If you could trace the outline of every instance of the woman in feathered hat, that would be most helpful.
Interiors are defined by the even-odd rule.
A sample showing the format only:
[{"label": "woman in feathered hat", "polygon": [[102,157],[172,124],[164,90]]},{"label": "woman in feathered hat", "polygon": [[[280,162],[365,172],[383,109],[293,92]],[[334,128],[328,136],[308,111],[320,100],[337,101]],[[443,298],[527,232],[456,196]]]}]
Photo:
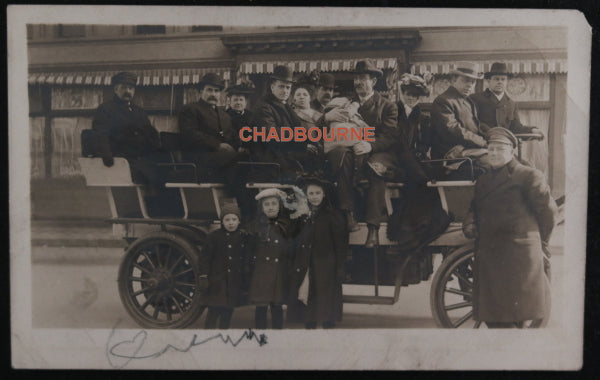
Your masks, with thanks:
[{"label": "woman in feathered hat", "polygon": [[429,96],[428,82],[431,80],[431,74],[427,73],[423,77],[406,73],[400,77],[401,96],[402,100],[398,104],[398,125],[403,133],[410,148],[420,161],[428,158],[428,153],[431,137],[430,118],[422,113],[419,104],[423,97]]}]

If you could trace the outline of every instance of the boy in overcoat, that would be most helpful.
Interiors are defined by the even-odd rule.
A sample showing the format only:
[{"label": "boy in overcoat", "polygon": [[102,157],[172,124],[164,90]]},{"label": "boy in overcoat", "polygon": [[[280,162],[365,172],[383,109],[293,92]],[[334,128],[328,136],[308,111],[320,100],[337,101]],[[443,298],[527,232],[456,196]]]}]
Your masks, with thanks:
[{"label": "boy in overcoat", "polygon": [[548,244],[556,219],[557,207],[542,173],[535,169],[521,164],[513,157],[517,139],[507,128],[495,127],[488,132],[488,153],[492,170],[478,178],[470,214],[463,227],[466,237],[476,237],[476,249],[474,263],[473,318],[485,322],[490,327],[519,327],[526,321],[548,318],[550,297],[549,281],[545,273],[544,254],[549,254]]},{"label": "boy in overcoat", "polygon": [[217,321],[220,329],[225,329],[229,328],[234,308],[240,304],[243,291],[247,286],[249,276],[246,246],[247,234],[239,228],[241,215],[238,207],[233,204],[224,204],[221,213],[221,221],[222,227],[209,234],[201,252],[202,257],[201,264],[203,275],[201,275],[202,281],[207,282],[207,291],[205,295],[205,302],[208,307],[208,312],[204,328],[212,329],[217,327]]},{"label": "boy in overcoat", "polygon": [[249,300],[256,305],[255,316],[255,325],[257,329],[267,329],[267,309],[271,307],[272,328],[280,330],[283,326],[283,306],[286,302],[288,294],[289,272],[289,257],[291,253],[291,240],[295,232],[294,224],[284,210],[282,200],[286,195],[282,190],[271,188],[260,191],[255,197],[259,202],[257,209],[257,217],[253,226],[250,252],[251,276],[249,294]]},{"label": "boy in overcoat", "polygon": [[305,181],[304,188],[309,204],[310,214],[305,218],[299,234],[295,240],[295,255],[292,267],[291,282],[291,303],[298,299],[305,304],[303,319],[307,329],[315,328],[319,322],[324,328],[333,328],[336,321],[342,321],[342,282],[345,276],[344,265],[349,246],[348,239],[349,233],[346,228],[346,221],[341,211],[333,208],[329,200],[330,185],[316,178],[310,178]]}]

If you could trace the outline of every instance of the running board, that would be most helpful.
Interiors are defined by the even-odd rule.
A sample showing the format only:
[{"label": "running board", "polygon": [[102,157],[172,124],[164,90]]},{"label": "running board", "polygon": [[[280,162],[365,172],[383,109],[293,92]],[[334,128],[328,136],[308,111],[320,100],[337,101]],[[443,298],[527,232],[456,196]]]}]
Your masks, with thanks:
[{"label": "running board", "polygon": [[373,304],[392,305],[394,304],[394,297],[374,296],[347,295],[343,295],[343,303],[369,304]]}]

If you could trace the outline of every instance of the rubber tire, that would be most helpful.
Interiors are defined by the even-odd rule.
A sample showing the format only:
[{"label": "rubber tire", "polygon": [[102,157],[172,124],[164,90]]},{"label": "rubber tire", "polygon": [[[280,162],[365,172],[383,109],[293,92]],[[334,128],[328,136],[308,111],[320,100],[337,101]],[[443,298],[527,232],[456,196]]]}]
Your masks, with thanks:
[{"label": "rubber tire", "polygon": [[[456,249],[444,259],[442,263],[435,273],[432,282],[430,293],[430,304],[432,315],[437,326],[444,328],[454,328],[453,324],[448,318],[444,308],[444,293],[447,275],[451,270],[462,262],[474,256],[474,242],[472,241]],[[528,328],[538,328],[546,326],[550,317],[551,303],[551,291],[546,293],[546,301],[547,309],[544,318],[532,321]]]},{"label": "rubber tire", "polygon": [[146,245],[155,241],[163,243],[168,243],[178,248],[184,255],[193,268],[194,277],[198,286],[199,264],[199,259],[200,252],[198,248],[188,240],[180,235],[168,232],[158,232],[138,239],[129,246],[119,268],[118,284],[119,294],[122,302],[125,308],[128,313],[136,323],[145,328],[162,329],[174,329],[185,328],[199,319],[206,307],[201,304],[202,296],[200,292],[196,291],[193,296],[191,305],[181,318],[172,321],[167,323],[154,320],[141,313],[129,295],[128,283],[127,279],[130,273],[132,264],[131,260],[137,257],[137,250],[142,246]]}]

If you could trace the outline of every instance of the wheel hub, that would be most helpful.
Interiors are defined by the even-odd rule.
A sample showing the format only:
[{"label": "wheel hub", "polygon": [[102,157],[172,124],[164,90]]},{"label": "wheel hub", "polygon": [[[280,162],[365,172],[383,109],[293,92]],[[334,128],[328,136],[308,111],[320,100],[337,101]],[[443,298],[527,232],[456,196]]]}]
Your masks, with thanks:
[{"label": "wheel hub", "polygon": [[152,276],[149,282],[152,287],[158,292],[157,296],[161,297],[169,295],[173,291],[174,285],[174,281],[172,276],[170,272],[163,268],[158,268],[153,271]]}]

